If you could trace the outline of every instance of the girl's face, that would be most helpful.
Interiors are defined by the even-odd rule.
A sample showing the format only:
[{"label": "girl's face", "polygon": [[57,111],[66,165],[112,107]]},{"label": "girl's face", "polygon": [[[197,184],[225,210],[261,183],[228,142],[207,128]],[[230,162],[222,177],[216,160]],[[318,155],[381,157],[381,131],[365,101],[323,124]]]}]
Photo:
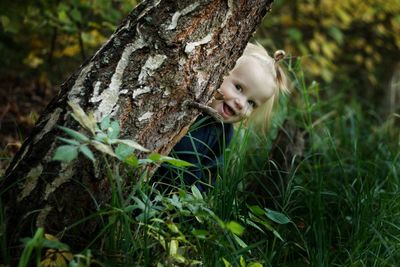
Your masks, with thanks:
[{"label": "girl's face", "polygon": [[215,100],[209,105],[214,109],[223,117],[223,122],[228,123],[233,123],[238,122],[248,117],[252,111],[267,101],[274,93],[276,89],[276,85],[272,75],[273,66],[271,62],[271,69],[269,69],[261,64],[256,58],[248,56],[242,56],[237,62],[235,67],[223,81],[220,90],[223,96],[223,100]]}]

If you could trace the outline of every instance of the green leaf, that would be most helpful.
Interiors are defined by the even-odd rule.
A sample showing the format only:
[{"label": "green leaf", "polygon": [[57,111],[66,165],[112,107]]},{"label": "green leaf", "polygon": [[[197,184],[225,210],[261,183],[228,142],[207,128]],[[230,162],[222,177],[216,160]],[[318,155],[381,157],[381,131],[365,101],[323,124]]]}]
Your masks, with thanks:
[{"label": "green leaf", "polygon": [[236,235],[234,234],[233,236],[235,240],[239,245],[239,246],[243,248],[247,248],[248,246],[245,242]]},{"label": "green leaf", "polygon": [[72,18],[77,22],[81,22],[82,18],[80,11],[77,9],[75,8],[71,10],[71,14],[70,12]]},{"label": "green leaf", "polygon": [[101,130],[105,131],[106,130],[110,127],[110,121],[111,121],[109,116],[107,116],[103,118],[100,124],[100,126]]},{"label": "green leaf", "polygon": [[66,127],[60,126],[57,127],[59,128],[65,132],[65,133],[69,135],[73,138],[79,141],[84,142],[88,142],[89,140],[89,138],[85,135],[79,132]]},{"label": "green leaf", "polygon": [[290,222],[290,219],[286,216],[283,214],[279,212],[275,211],[265,208],[266,212],[267,210],[266,216],[273,221],[279,224],[286,224]]},{"label": "green leaf", "polygon": [[92,152],[87,145],[83,145],[79,147],[79,151],[83,154],[89,159],[93,162],[95,162],[95,160],[94,156]]},{"label": "green leaf", "polygon": [[231,221],[226,224],[226,228],[230,230],[233,233],[240,236],[241,235],[243,234],[245,228],[243,226],[238,223],[234,221]]},{"label": "green leaf", "polygon": [[253,263],[249,263],[248,266],[249,267],[263,267],[263,265],[261,263],[257,262],[251,262]]},{"label": "green leaf", "polygon": [[167,156],[163,156],[157,153],[153,153],[147,158],[154,162],[165,162],[172,165],[176,167],[187,167],[194,166],[193,164],[186,161],[182,160]]},{"label": "green leaf", "polygon": [[158,162],[160,160],[161,156],[161,155],[157,153],[153,153],[149,155],[148,158],[150,160],[154,162]]},{"label": "green leaf", "polygon": [[300,42],[302,41],[302,37],[303,37],[302,33],[299,29],[295,28],[291,28],[287,30],[287,33],[288,35],[293,41]]},{"label": "green leaf", "polygon": [[224,262],[225,267],[232,267],[232,265],[224,258],[222,258],[223,264]]},{"label": "green leaf", "polygon": [[194,197],[199,200],[203,200],[203,197],[201,193],[197,187],[195,186],[197,185],[192,185],[191,188],[191,192],[192,192]]},{"label": "green leaf", "polygon": [[274,235],[282,241],[284,241],[283,239],[277,231],[266,221],[259,218],[255,216],[250,213],[250,217],[252,220],[261,224],[274,234]]},{"label": "green leaf", "polygon": [[129,165],[135,168],[137,168],[139,166],[139,162],[136,156],[132,154],[133,155],[131,155],[124,159],[124,162]]},{"label": "green leaf", "polygon": [[129,156],[133,154],[134,149],[131,147],[127,145],[120,143],[115,150],[115,153],[119,159],[123,161]]},{"label": "green leaf", "polygon": [[174,233],[180,233],[179,229],[176,224],[171,222],[172,223],[167,223],[167,227]]},{"label": "green leaf", "polygon": [[105,133],[102,132],[98,132],[95,137],[95,141],[96,140],[103,143],[107,143],[109,142],[109,138],[108,137]]},{"label": "green leaf", "polygon": [[328,32],[329,34],[337,43],[342,44],[344,40],[344,36],[341,30],[338,28],[334,26],[333,26],[329,28]]},{"label": "green leaf", "polygon": [[19,29],[19,28],[18,24],[11,21],[9,17],[3,15],[1,16],[0,17],[0,21],[3,28],[5,32],[16,33],[18,33]]},{"label": "green leaf", "polygon": [[180,201],[179,197],[175,194],[170,198],[166,198],[166,201],[171,204],[175,207],[180,211],[182,210],[182,203]]},{"label": "green leaf", "polygon": [[129,146],[137,150],[139,150],[145,152],[149,152],[149,150],[145,148],[136,142],[132,140],[124,139],[119,139],[115,140],[116,142],[117,143],[121,143]]},{"label": "green leaf", "polygon": [[193,229],[191,233],[196,237],[201,239],[205,239],[209,234],[210,233],[206,230],[200,229]]},{"label": "green leaf", "polygon": [[265,233],[259,226],[252,221],[250,220],[246,220],[246,224],[255,228],[263,233]]},{"label": "green leaf", "polygon": [[56,138],[70,145],[74,145],[78,146],[81,144],[77,141],[72,139],[69,139],[61,137],[58,137]]},{"label": "green leaf", "polygon": [[240,266],[242,267],[246,267],[246,263],[243,257],[244,256],[240,256]]},{"label": "green leaf", "polygon": [[136,203],[138,208],[144,211],[146,208],[146,206],[144,202],[138,198],[133,196],[132,197],[132,198],[135,202]]},{"label": "green leaf", "polygon": [[118,122],[116,121],[112,121],[110,127],[107,128],[107,133],[109,138],[112,139],[117,139],[120,133],[120,127]]},{"label": "green leaf", "polygon": [[178,159],[171,157],[165,156],[163,156],[159,159],[163,162],[165,162],[174,166],[179,167],[187,167],[194,166],[193,164],[183,160]]},{"label": "green leaf", "polygon": [[249,208],[251,211],[252,212],[256,215],[260,216],[265,214],[265,212],[262,208],[257,205],[252,205],[254,206],[249,206]]},{"label": "green leaf", "polygon": [[69,145],[65,145],[57,148],[53,157],[53,160],[64,161],[69,162],[73,160],[77,157],[78,153],[78,147],[76,146]]}]

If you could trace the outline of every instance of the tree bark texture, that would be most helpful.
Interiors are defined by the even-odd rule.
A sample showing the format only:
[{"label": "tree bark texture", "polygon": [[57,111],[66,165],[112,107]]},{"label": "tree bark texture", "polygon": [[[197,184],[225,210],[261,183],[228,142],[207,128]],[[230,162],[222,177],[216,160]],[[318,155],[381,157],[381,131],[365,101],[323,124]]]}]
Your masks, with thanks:
[{"label": "tree bark texture", "polygon": [[96,228],[90,220],[64,233],[65,228],[94,212],[104,205],[110,198],[109,184],[104,172],[95,170],[91,162],[80,157],[70,164],[51,161],[54,150],[59,144],[55,137],[64,135],[56,126],[64,126],[80,131],[80,126],[71,118],[68,100],[77,103],[87,112],[92,111],[99,121],[107,115],[121,123],[122,138],[132,139],[154,152],[166,154],[185,133],[190,125],[201,111],[186,104],[191,101],[206,105],[222,81],[223,75],[233,67],[254,30],[270,7],[272,0],[156,0],[143,2],[137,6],[98,52],[62,85],[59,93],[46,108],[30,136],[25,142],[6,172],[6,176],[1,185],[1,198],[5,213],[8,237],[11,244],[18,244],[21,237],[30,236],[36,227],[45,227],[46,232],[56,234],[61,232],[66,242],[78,243],[92,236]]}]

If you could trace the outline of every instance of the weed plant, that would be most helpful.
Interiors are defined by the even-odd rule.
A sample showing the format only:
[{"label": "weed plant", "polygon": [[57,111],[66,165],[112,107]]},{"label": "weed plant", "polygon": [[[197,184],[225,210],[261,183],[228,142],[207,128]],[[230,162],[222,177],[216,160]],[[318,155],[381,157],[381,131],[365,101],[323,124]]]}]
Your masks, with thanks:
[{"label": "weed plant", "polygon": [[[110,203],[88,218],[101,217],[104,223],[102,230],[83,251],[75,252],[40,228],[33,238],[25,240],[25,249],[20,262],[20,267],[41,262],[42,266],[54,266],[54,261],[49,261],[49,252],[59,260],[60,266],[264,266],[394,266],[400,261],[400,209],[399,144],[398,115],[394,114],[385,119],[362,106],[356,100],[348,101],[338,88],[334,98],[323,99],[324,89],[316,83],[307,84],[298,63],[288,67],[293,77],[294,90],[290,98],[281,98],[281,105],[268,136],[257,135],[250,129],[238,128],[230,146],[225,150],[224,161],[213,189],[203,194],[195,186],[175,189],[173,194],[161,194],[143,172],[138,183],[132,184],[129,177],[138,167],[148,164],[169,163],[184,170],[186,163],[172,158],[155,155],[141,161],[132,156],[133,149],[143,149],[130,142],[118,139],[119,126],[112,121],[103,121],[98,127],[91,119],[84,121],[81,113],[75,115],[93,136],[81,136],[64,128],[72,139],[60,139],[67,144],[54,155],[57,160],[74,160],[79,152],[94,161],[103,160],[107,161],[112,194]],[[282,162],[270,157],[278,133],[293,137],[286,124],[287,119],[297,131],[297,142],[292,138],[287,146],[297,152],[290,155],[282,148]],[[91,148],[102,151],[108,157],[94,158]],[[67,227],[79,227],[80,221]],[[7,250],[2,239],[2,253]]]}]

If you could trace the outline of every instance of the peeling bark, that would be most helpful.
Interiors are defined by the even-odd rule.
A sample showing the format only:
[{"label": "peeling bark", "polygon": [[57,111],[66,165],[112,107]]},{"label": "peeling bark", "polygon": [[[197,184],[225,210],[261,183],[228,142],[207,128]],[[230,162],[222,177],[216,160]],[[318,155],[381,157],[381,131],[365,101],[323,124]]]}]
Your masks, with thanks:
[{"label": "peeling bark", "polygon": [[109,201],[110,191],[108,182],[102,171],[96,170],[91,162],[84,160],[77,160],[67,166],[50,160],[57,145],[56,136],[63,135],[56,126],[60,125],[78,130],[79,126],[71,117],[67,101],[78,103],[87,112],[93,112],[98,120],[108,115],[122,124],[122,136],[136,141],[154,152],[167,154],[178,140],[183,136],[200,111],[184,102],[189,101],[206,104],[220,84],[225,73],[233,67],[254,30],[270,7],[272,0],[214,0],[144,1],[135,9],[97,53],[63,84],[59,93],[46,108],[30,136],[12,162],[1,185],[1,200],[4,205],[9,244],[18,244],[21,237],[32,235],[32,226],[44,226],[47,232],[54,234],[62,233],[64,240],[71,245],[85,245],[84,241],[94,236],[96,229],[96,222],[89,221],[66,232],[65,228],[97,210]]}]

